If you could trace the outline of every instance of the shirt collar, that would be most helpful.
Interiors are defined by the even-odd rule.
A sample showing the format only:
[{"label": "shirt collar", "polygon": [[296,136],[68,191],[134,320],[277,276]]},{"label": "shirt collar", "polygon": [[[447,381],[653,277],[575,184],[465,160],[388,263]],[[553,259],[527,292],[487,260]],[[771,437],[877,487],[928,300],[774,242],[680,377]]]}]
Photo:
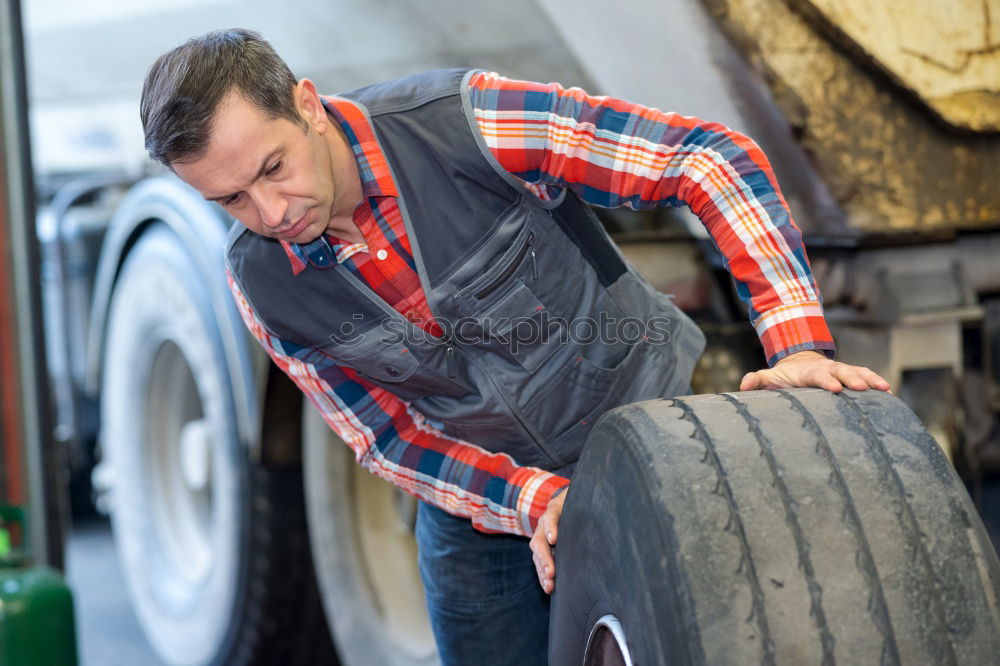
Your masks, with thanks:
[{"label": "shirt collar", "polygon": [[[344,133],[355,157],[364,195],[371,206],[377,205],[379,197],[398,197],[398,191],[392,177],[388,162],[379,145],[368,115],[362,107],[350,100],[331,96],[320,96],[326,110]],[[318,268],[327,268],[344,260],[353,253],[340,250],[340,243],[332,246],[323,236],[307,244],[297,244],[286,241],[279,241],[289,259],[293,274],[298,275],[309,263]],[[357,244],[352,244],[347,247],[357,250]]]}]

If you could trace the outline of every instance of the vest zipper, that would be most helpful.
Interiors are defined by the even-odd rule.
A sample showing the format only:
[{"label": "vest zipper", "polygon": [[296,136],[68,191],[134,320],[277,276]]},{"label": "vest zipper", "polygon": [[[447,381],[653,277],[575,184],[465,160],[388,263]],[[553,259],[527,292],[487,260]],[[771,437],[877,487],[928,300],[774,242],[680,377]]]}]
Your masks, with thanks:
[{"label": "vest zipper", "polygon": [[457,371],[457,362],[455,355],[454,347],[451,340],[449,338],[446,342],[446,360],[447,376],[450,378],[456,378],[458,374]]},{"label": "vest zipper", "polygon": [[[553,463],[557,467],[565,466],[565,461],[547,446],[543,443],[543,439],[527,421],[522,417],[518,408],[510,402],[493,374],[474,354],[467,359],[484,369],[484,375],[493,386],[496,394],[506,406],[510,414],[530,436],[535,444]],[[533,245],[535,238],[533,231],[529,231],[525,243],[509,266],[498,276],[473,296],[477,299],[482,299],[495,291],[512,276],[526,256],[530,253],[532,265],[532,279],[538,281],[538,269],[536,255]],[[449,340],[449,353],[452,348]]]},{"label": "vest zipper", "polygon": [[529,231],[525,244],[518,252],[513,261],[495,278],[477,292],[474,297],[481,300],[495,291],[514,274],[520,264],[524,259],[526,255],[530,252],[532,261],[532,271],[534,280],[538,280],[538,273],[535,252],[532,246],[534,239],[534,231]]}]

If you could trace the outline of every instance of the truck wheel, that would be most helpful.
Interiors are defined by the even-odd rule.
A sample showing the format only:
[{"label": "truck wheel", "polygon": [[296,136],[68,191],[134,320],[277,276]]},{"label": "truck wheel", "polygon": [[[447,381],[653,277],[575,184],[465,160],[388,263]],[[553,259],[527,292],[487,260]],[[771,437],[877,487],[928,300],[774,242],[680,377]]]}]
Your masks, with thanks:
[{"label": "truck wheel", "polygon": [[103,463],[110,480],[109,500],[114,539],[135,612],[152,646],[163,660],[175,665],[336,663],[310,572],[300,470],[273,470],[250,464],[237,435],[235,415],[218,328],[196,268],[179,239],[164,226],[146,231],[129,254],[115,287],[109,312],[107,348],[101,399]]},{"label": "truck wheel", "polygon": [[550,643],[551,664],[707,664],[790,663],[971,664],[994,663],[1000,651],[1000,565],[973,506],[944,454],[908,408],[891,396],[877,391],[832,393],[812,388],[697,396],[639,403],[613,410],[595,426],[578,465],[561,519]]},{"label": "truck wheel", "polygon": [[310,539],[324,606],[342,663],[346,666],[428,666],[439,663],[417,566],[417,549],[413,530],[416,514],[416,500],[356,464],[351,449],[331,431],[312,404],[306,402],[303,413],[303,438],[306,500]]}]

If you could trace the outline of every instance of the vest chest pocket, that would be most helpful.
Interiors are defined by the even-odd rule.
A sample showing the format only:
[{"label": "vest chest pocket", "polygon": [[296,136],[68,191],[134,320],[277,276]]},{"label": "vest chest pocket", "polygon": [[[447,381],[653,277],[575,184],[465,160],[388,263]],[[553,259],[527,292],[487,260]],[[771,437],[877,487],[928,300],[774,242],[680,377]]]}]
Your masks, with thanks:
[{"label": "vest chest pocket", "polygon": [[514,360],[526,371],[533,372],[563,345],[566,344],[565,323],[550,315],[547,309],[521,280],[517,280],[504,296],[478,317],[483,334],[483,344],[506,357]]},{"label": "vest chest pocket", "polygon": [[371,329],[350,340],[325,346],[320,350],[339,364],[350,367],[362,374],[377,380],[387,382],[403,382],[409,378],[418,370],[420,363],[402,342],[390,339],[388,333],[378,329]]},{"label": "vest chest pocket", "polygon": [[640,342],[633,345],[624,357],[612,367],[601,367],[581,356],[574,357],[564,364],[542,385],[530,395],[522,397],[521,408],[538,429],[550,434],[551,441],[560,447],[559,453],[571,460],[578,456],[586,433],[601,414],[612,407],[630,401],[622,399],[634,394],[638,386],[647,382],[658,382],[658,377],[670,375],[671,364],[652,350],[648,343]]},{"label": "vest chest pocket", "polygon": [[539,282],[540,277],[536,249],[538,236],[528,224],[517,235],[506,252],[480,276],[458,295],[465,313],[455,330],[457,342],[489,351],[505,359],[515,362],[526,371],[533,372],[566,342],[565,323],[553,315],[527,285]]},{"label": "vest chest pocket", "polygon": [[[465,387],[435,371],[429,364],[423,362],[398,335],[377,327],[361,333],[350,340],[324,346],[319,350],[340,365],[352,368],[364,379],[381,386],[405,400],[411,400],[430,395],[444,395],[458,397],[468,394]],[[430,350],[430,353],[443,353],[443,348]]]}]

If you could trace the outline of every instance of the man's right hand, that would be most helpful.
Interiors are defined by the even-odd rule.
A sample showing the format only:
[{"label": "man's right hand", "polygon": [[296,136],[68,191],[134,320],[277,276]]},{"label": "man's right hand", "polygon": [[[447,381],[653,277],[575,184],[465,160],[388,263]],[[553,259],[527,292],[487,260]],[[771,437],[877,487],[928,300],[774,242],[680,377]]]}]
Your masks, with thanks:
[{"label": "man's right hand", "polygon": [[555,585],[555,564],[551,547],[555,545],[558,537],[558,525],[561,515],[563,505],[568,491],[568,487],[550,500],[545,511],[539,520],[533,535],[529,543],[533,554],[532,558],[535,565],[540,585],[547,594],[551,594]]}]

